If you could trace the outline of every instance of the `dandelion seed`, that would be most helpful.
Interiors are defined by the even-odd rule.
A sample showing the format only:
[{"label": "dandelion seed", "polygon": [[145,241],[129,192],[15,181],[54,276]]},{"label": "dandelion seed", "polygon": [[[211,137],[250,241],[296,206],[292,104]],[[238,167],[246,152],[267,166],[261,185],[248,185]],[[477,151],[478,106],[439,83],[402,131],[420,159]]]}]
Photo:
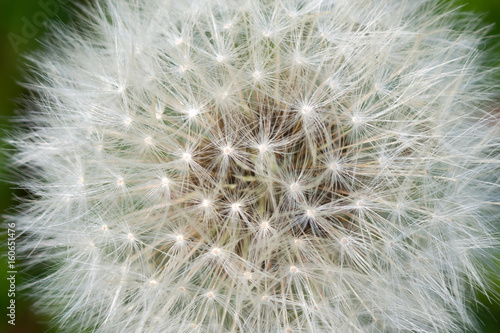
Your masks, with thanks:
[{"label": "dandelion seed", "polygon": [[225,59],[225,57],[221,55],[217,55],[216,58],[216,59],[218,63],[222,63]]},{"label": "dandelion seed", "polygon": [[261,221],[260,228],[261,230],[265,230],[264,231],[269,229],[270,227],[270,225],[268,221],[263,221],[262,223]]},{"label": "dandelion seed", "polygon": [[231,211],[234,212],[238,212],[241,210],[242,204],[240,202],[236,202],[232,204],[231,205]]},{"label": "dandelion seed", "polygon": [[290,190],[293,192],[295,192],[299,191],[299,184],[297,183],[292,183],[290,186]]},{"label": "dandelion seed", "polygon": [[313,110],[314,109],[310,106],[303,106],[301,110],[302,114],[305,115],[309,115]]},{"label": "dandelion seed", "polygon": [[343,86],[342,82],[336,79],[331,79],[328,85],[329,85],[330,88],[335,91],[341,90]]},{"label": "dandelion seed", "polygon": [[200,110],[196,108],[191,108],[187,110],[187,114],[189,119],[192,119],[196,117],[200,112]]}]

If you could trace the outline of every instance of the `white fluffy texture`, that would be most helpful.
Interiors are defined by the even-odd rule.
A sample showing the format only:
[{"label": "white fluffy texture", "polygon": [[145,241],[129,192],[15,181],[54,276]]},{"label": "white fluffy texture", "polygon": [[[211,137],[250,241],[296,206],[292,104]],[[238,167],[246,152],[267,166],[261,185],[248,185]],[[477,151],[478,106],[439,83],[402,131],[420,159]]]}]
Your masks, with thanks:
[{"label": "white fluffy texture", "polygon": [[458,15],[436,9],[436,1],[341,0],[333,1],[270,0],[142,1],[108,0],[88,9],[80,30],[61,29],[49,43],[49,50],[35,56],[31,88],[37,98],[25,122],[31,129],[17,136],[15,162],[22,166],[26,178],[22,184],[31,194],[14,219],[26,236],[23,245],[32,265],[43,265],[46,274],[33,281],[40,311],[51,314],[64,331],[129,332],[314,332],[457,332],[474,323],[468,310],[472,288],[484,286],[479,259],[498,244],[491,231],[498,171],[498,120],[487,108],[492,93],[486,70],[480,68],[482,32],[474,32],[475,24],[456,30]]}]

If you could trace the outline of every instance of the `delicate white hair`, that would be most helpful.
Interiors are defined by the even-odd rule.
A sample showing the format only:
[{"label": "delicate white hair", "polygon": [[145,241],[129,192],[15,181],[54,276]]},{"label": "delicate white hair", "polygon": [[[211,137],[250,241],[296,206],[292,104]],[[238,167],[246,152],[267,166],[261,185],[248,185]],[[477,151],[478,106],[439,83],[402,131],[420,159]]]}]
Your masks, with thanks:
[{"label": "delicate white hair", "polygon": [[458,332],[475,325],[469,309],[475,288],[488,290],[483,261],[499,244],[494,220],[498,217],[499,121],[491,106],[497,90],[482,50],[485,33],[474,16],[454,12],[434,1],[344,0],[198,0],[101,0],[84,10],[77,28],[60,27],[33,58],[28,84],[34,96],[22,120],[28,129],[13,138],[17,150],[12,159],[24,176],[18,185],[30,193],[11,218],[24,236],[18,241],[29,265],[44,267],[44,273],[31,281],[38,311],[50,314],[62,331],[129,332],[264,332]]}]

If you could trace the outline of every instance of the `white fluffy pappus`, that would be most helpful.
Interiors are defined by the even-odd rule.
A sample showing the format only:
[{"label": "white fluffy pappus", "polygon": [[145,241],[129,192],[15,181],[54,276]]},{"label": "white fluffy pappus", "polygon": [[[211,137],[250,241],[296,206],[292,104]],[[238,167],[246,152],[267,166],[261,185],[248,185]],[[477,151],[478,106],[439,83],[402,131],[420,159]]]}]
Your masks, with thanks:
[{"label": "white fluffy pappus", "polygon": [[469,309],[474,304],[474,289],[489,290],[484,261],[499,246],[495,221],[498,217],[499,122],[491,107],[497,89],[483,61],[484,28],[479,30],[476,17],[450,11],[436,1],[342,0],[214,0],[184,1],[162,0],[100,0],[83,11],[78,28],[59,27],[47,41],[48,47],[31,58],[32,66],[28,80],[33,97],[22,120],[27,130],[12,139],[17,151],[11,159],[24,176],[18,185],[30,193],[11,218],[23,234],[20,244],[30,267],[44,267],[45,273],[31,282],[36,309],[53,317],[55,325],[66,332],[315,333],[340,332],[459,332],[476,325]]}]

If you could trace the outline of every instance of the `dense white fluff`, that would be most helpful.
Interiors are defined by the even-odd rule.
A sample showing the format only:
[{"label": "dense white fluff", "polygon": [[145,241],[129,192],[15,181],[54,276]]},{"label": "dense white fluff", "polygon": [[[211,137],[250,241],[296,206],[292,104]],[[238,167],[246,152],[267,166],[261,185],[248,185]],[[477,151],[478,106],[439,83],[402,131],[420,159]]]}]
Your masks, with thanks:
[{"label": "dense white fluff", "polygon": [[437,6],[437,1],[373,0],[198,0],[102,0],[84,12],[80,29],[61,28],[34,59],[30,87],[35,97],[23,121],[30,128],[13,140],[18,149],[13,159],[25,176],[21,185],[32,195],[19,206],[19,215],[11,217],[25,234],[21,241],[30,265],[43,267],[45,275],[36,277],[32,284],[38,310],[50,314],[63,331],[130,332],[268,333],[385,332],[457,332],[475,323],[469,312],[474,287],[486,288],[481,260],[498,245],[493,224],[498,196],[498,116],[489,111],[494,90],[487,70],[481,67],[484,30],[476,31],[475,17],[463,17]]}]

